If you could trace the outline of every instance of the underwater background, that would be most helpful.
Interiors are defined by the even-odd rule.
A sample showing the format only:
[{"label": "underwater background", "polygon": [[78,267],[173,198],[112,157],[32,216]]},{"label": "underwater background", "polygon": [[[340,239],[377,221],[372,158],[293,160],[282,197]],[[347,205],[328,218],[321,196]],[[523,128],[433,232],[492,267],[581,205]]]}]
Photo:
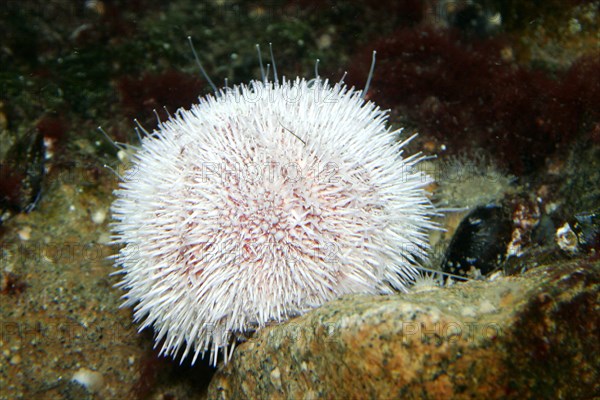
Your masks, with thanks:
[{"label": "underwater background", "polygon": [[[600,281],[600,1],[573,0],[488,0],[310,1],[73,0],[7,1],[0,8],[0,398],[92,398],[179,399],[254,396],[264,397],[497,398],[583,398],[599,395],[598,288]],[[431,269],[464,275],[473,281],[435,289],[397,298],[352,298],[315,311],[308,326],[349,314],[362,322],[340,345],[319,347],[318,329],[300,339],[275,329],[241,346],[240,357],[219,372],[205,363],[180,362],[156,356],[151,328],[138,333],[130,309],[122,307],[111,255],[117,251],[110,243],[110,205],[126,158],[99,129],[114,141],[137,146],[134,118],[149,132],[180,107],[187,108],[212,90],[198,71],[186,38],[191,36],[207,73],[218,85],[244,83],[260,77],[255,44],[260,44],[266,61],[271,42],[280,75],[314,77],[315,59],[319,59],[319,75],[337,83],[347,70],[346,84],[364,88],[374,49],[378,58],[367,98],[390,111],[390,124],[420,135],[408,145],[408,154],[419,152],[433,156],[420,167],[437,181],[428,188],[445,231],[432,234]],[[387,327],[390,318],[402,321],[452,314],[458,309],[457,320],[490,324],[501,333],[481,341],[465,339],[464,348],[442,339],[451,333],[434,331],[442,346],[422,340],[400,364],[401,335],[371,334]],[[301,360],[297,368],[284,368],[277,352],[294,360],[294,352],[311,347],[314,359],[341,360],[357,369]],[[390,332],[406,334],[414,325],[391,325]],[[444,350],[443,356],[424,359],[426,353]],[[386,308],[375,320],[366,316]],[[368,348],[383,349],[374,356]]]}]

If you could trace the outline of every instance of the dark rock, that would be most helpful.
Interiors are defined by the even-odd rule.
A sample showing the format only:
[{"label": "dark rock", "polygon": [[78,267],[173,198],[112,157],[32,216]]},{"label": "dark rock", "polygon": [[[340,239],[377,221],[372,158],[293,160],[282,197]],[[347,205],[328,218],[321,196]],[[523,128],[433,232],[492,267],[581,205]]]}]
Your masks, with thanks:
[{"label": "dark rock", "polygon": [[4,160],[0,160],[0,171],[2,178],[0,182],[0,224],[12,214],[24,211],[28,212],[34,209],[41,195],[42,182],[45,174],[44,166],[45,154],[43,136],[38,130],[33,130],[17,141],[8,151]]},{"label": "dark rock", "polygon": [[491,205],[477,207],[464,218],[458,227],[446,252],[442,265],[442,271],[456,275],[469,276],[474,270],[478,271],[476,275],[487,275],[498,269],[505,257],[507,250],[507,246],[511,238],[512,224],[506,211],[500,206],[491,204]]}]

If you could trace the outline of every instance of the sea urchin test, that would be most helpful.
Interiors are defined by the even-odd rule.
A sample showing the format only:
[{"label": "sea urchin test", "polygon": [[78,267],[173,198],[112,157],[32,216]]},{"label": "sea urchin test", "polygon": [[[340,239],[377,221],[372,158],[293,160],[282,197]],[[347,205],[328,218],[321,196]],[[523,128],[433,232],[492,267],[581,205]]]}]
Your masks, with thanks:
[{"label": "sea urchin test", "polygon": [[175,357],[193,356],[192,362],[209,352],[213,365],[222,353],[225,363],[231,357],[236,337],[272,322],[284,321],[348,293],[387,294],[404,290],[417,275],[417,264],[426,257],[428,231],[436,226],[431,220],[434,210],[423,189],[431,180],[414,167],[423,158],[417,154],[406,157],[402,153],[403,142],[387,125],[388,113],[365,99],[362,91],[346,87],[343,81],[333,84],[319,78],[278,79],[275,68],[273,82],[263,75],[263,79],[219,90],[202,98],[188,110],[181,109],[142,140],[121,180],[112,206],[114,242],[122,246],[115,260],[123,277],[120,285],[126,292],[124,306],[134,306],[135,321],[142,321],[140,329],[154,327],[157,343],[162,343],[161,353]]}]

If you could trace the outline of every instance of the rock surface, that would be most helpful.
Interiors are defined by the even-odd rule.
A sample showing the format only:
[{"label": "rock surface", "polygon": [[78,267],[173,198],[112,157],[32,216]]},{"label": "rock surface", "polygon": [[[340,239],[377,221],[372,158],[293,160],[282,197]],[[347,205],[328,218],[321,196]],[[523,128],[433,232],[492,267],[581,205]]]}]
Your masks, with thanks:
[{"label": "rock surface", "polygon": [[502,277],[490,282],[474,281],[425,292],[382,297],[352,296],[328,304],[288,323],[263,329],[252,339],[237,348],[232,361],[217,372],[209,387],[209,399],[247,398],[401,398],[405,399],[470,398],[587,398],[600,394],[600,345],[598,339],[600,320],[600,263],[580,261],[539,268],[517,277]]}]

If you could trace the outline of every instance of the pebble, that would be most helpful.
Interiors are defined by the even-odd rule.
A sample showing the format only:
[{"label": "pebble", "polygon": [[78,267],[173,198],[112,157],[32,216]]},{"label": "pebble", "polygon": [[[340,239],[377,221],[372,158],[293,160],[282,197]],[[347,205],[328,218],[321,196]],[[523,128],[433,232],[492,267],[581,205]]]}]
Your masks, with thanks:
[{"label": "pebble", "polygon": [[104,385],[104,381],[103,376],[99,372],[95,371],[85,368],[80,368],[73,376],[72,381],[76,382],[80,384],[86,388],[90,392],[94,392],[100,389]]},{"label": "pebble", "polygon": [[97,209],[99,210],[94,211],[91,216],[92,221],[97,224],[101,224],[105,221],[107,212],[103,209]]},{"label": "pebble", "polygon": [[21,240],[26,241],[30,240],[31,236],[31,232],[32,230],[30,226],[26,226],[24,227],[18,231],[18,235]]}]

